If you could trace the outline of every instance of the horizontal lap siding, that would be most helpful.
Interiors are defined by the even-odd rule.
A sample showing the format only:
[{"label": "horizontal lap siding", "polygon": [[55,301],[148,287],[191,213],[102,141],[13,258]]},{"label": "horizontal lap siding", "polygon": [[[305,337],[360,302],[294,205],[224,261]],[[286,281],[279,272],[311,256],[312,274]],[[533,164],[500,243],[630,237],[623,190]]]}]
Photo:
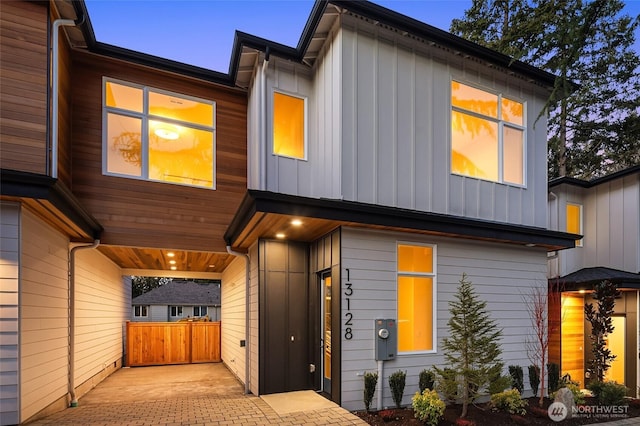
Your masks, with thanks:
[{"label": "horizontal lap siding", "polygon": [[[547,95],[529,83],[495,69],[490,70],[481,63],[454,55],[440,48],[343,16],[344,22],[341,35],[342,58],[339,64],[342,70],[341,120],[342,158],[341,192],[346,200],[533,226],[546,227],[546,127],[544,118],[536,121]],[[527,101],[526,188],[522,188],[451,174],[450,135],[450,82],[452,78]]]},{"label": "horizontal lap siding", "polygon": [[[101,239],[104,244],[146,247],[225,252],[224,233],[246,191],[247,147],[246,94],[240,91],[128,64],[118,62],[73,51],[73,165],[73,192],[105,229]],[[103,76],[215,101],[216,105],[216,190],[205,189],[102,175],[102,80]]]},{"label": "horizontal lap siding", "polygon": [[21,366],[20,388],[21,406],[21,421],[26,420],[67,394],[68,362],[68,239],[63,235],[53,230],[28,211],[23,210],[22,221],[21,312],[20,362]]},{"label": "horizontal lap siding", "polygon": [[47,51],[47,6],[38,2],[13,1],[1,3],[0,12],[0,87],[0,167],[10,169],[44,174],[46,170],[47,81],[48,72]]},{"label": "horizontal lap siding", "polygon": [[[502,358],[505,368],[509,365],[521,365],[525,371],[529,363],[523,342],[532,325],[528,318],[524,296],[530,288],[546,286],[546,252],[534,249],[454,239],[438,238],[419,235],[356,230],[352,228],[345,228],[342,234],[342,269],[349,269],[353,292],[349,302],[353,319],[353,340],[342,340],[342,405],[349,410],[362,409],[363,371],[377,371],[374,350],[374,318],[397,318],[396,293],[396,246],[398,241],[433,244],[437,244],[437,350],[436,354],[412,355],[399,355],[394,361],[386,361],[384,368],[384,406],[393,406],[388,383],[388,375],[400,369],[407,372],[407,383],[404,394],[403,404],[410,404],[411,397],[418,389],[418,376],[420,371],[433,365],[444,366],[444,360],[441,339],[448,335],[449,301],[453,300],[463,272],[467,273],[479,298],[487,302],[487,307],[492,317],[503,331],[502,344]],[[342,307],[344,315],[346,304],[343,294]],[[343,275],[343,287],[346,279]]]},{"label": "horizontal lap siding", "polygon": [[76,386],[80,385],[113,364],[122,359],[125,322],[130,318],[131,302],[131,284],[129,278],[123,278],[120,268],[95,249],[81,249],[76,252],[76,272],[75,276],[76,294],[76,355],[75,360],[76,364],[75,379]]},{"label": "horizontal lap siding", "polygon": [[245,329],[246,331],[246,276],[245,259],[242,257],[238,257],[223,271],[221,290],[221,309],[222,359],[229,369],[243,382],[245,381],[245,370],[246,362],[245,347],[241,347],[240,341],[246,339]]},{"label": "horizontal lap siding", "polygon": [[19,409],[19,301],[20,221],[20,208],[17,204],[0,203],[0,359],[0,425],[20,424]]}]

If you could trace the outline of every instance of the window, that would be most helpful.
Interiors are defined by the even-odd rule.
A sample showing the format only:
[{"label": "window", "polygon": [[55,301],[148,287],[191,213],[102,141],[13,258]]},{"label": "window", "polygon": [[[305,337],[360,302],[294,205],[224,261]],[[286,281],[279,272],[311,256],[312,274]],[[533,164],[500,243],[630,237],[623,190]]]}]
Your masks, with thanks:
[{"label": "window", "polygon": [[[582,209],[582,205],[567,203],[566,212],[566,232],[583,235],[583,226]],[[583,247],[583,239],[578,239],[580,240],[576,240],[576,247]]]},{"label": "window", "polygon": [[306,99],[285,94],[280,92],[274,92],[273,97],[273,154],[277,155],[299,159],[306,160]]},{"label": "window", "polygon": [[525,149],[525,104],[506,97],[469,86],[456,81],[451,81],[451,92],[452,113],[451,118],[452,134],[451,169],[452,173],[497,182],[524,185],[525,163],[524,157]]},{"label": "window", "polygon": [[170,306],[170,316],[173,317],[182,317],[183,313],[183,307],[181,306]]},{"label": "window", "polygon": [[103,174],[124,177],[215,189],[215,102],[204,100],[105,78],[103,98]]},{"label": "window", "polygon": [[193,311],[194,318],[195,317],[207,316],[207,306],[194,306]]},{"label": "window", "polygon": [[147,317],[148,315],[148,306],[139,305],[135,305],[137,306],[134,306],[134,317]]},{"label": "window", "polygon": [[397,299],[398,321],[398,353],[435,351],[435,306],[436,296],[435,253],[435,246],[423,245],[397,244]]}]

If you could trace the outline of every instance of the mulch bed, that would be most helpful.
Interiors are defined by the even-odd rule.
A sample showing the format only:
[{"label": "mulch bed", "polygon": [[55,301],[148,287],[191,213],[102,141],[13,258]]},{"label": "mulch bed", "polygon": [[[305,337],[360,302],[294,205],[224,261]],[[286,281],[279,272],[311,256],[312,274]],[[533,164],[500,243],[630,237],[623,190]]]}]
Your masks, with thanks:
[{"label": "mulch bed", "polygon": [[[607,422],[622,419],[621,417],[607,418],[602,415],[589,417],[585,414],[577,418],[566,419],[559,423],[553,421],[548,417],[547,409],[553,401],[545,397],[543,407],[538,406],[538,398],[528,398],[529,404],[526,416],[516,416],[503,412],[492,411],[486,404],[470,405],[466,419],[460,419],[461,405],[448,405],[443,419],[439,422],[437,426],[510,426],[517,425],[542,426],[559,425],[573,426]],[[404,408],[402,409],[390,409],[370,412],[360,411],[353,413],[370,425],[423,425],[423,423],[414,417],[412,408]],[[640,417],[640,399],[631,399],[626,413],[628,417]],[[585,405],[597,405],[593,398],[586,398]]]}]

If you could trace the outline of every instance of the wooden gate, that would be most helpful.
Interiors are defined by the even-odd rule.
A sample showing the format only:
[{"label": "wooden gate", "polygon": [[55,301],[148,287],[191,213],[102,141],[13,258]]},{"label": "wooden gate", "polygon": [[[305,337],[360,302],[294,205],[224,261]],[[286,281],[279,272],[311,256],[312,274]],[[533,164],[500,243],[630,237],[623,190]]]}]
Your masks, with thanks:
[{"label": "wooden gate", "polygon": [[216,362],[221,362],[221,345],[220,322],[127,322],[126,335],[126,366],[140,366]]}]

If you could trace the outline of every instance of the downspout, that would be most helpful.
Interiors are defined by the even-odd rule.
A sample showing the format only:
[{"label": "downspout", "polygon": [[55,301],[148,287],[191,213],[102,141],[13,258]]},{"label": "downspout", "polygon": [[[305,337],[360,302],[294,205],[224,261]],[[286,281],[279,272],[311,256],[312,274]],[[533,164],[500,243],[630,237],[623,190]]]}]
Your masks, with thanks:
[{"label": "downspout", "polygon": [[259,179],[259,190],[266,190],[266,177],[267,173],[266,169],[267,163],[267,145],[269,138],[268,139],[267,110],[267,93],[266,74],[268,66],[270,51],[269,47],[266,47],[265,56],[261,72],[260,112],[262,128],[260,129],[261,133],[259,152],[259,166],[260,170]]},{"label": "downspout", "polygon": [[66,19],[58,19],[53,22],[52,33],[52,58],[53,62],[52,67],[52,112],[51,135],[51,156],[50,173],[52,178],[57,178],[58,172],[58,134],[59,84],[59,54],[58,50],[59,38],[59,28],[62,26],[75,26],[83,21],[77,21]]},{"label": "downspout", "polygon": [[76,320],[75,299],[75,255],[78,250],[85,249],[94,249],[100,244],[100,240],[96,239],[92,244],[73,247],[70,251],[69,262],[69,270],[68,274],[69,284],[69,299],[68,303],[69,309],[69,347],[68,386],[68,391],[70,398],[70,407],[77,407],[78,403],[75,391],[75,324]]},{"label": "downspout", "polygon": [[227,252],[232,255],[238,257],[243,257],[245,261],[245,338],[245,394],[250,394],[250,258],[247,254],[239,252],[233,250],[229,244],[226,247]]},{"label": "downspout", "polygon": [[377,409],[382,411],[383,407],[383,395],[384,383],[383,376],[384,360],[377,360],[377,366],[378,382],[379,386],[377,396]]}]

